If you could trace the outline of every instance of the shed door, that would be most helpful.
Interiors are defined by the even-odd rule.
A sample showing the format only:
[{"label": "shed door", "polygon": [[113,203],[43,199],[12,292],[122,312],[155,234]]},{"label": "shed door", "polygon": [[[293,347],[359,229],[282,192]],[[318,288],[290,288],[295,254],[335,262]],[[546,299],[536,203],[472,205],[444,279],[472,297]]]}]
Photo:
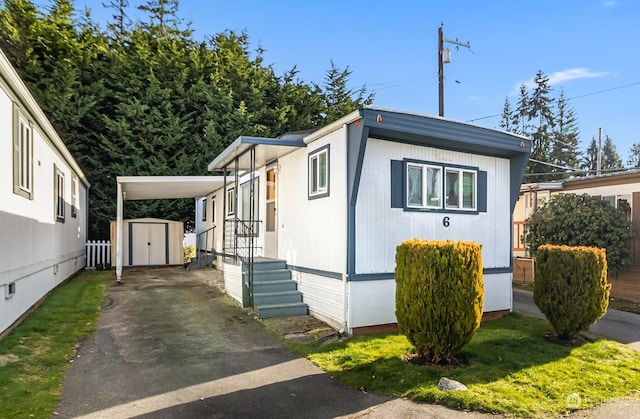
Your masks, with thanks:
[{"label": "shed door", "polygon": [[130,223],[130,243],[129,247],[130,251],[130,265],[136,266],[147,265],[168,265],[167,230],[167,223]]}]

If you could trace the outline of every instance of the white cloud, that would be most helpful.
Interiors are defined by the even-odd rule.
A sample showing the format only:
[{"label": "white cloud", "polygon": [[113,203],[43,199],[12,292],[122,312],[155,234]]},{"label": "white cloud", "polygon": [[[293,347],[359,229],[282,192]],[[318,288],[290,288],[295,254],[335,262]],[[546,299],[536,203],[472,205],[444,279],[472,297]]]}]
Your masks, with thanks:
[{"label": "white cloud", "polygon": [[617,6],[618,2],[617,0],[605,0],[602,2],[602,6],[605,7],[613,7]]},{"label": "white cloud", "polygon": [[[586,68],[575,68],[557,72],[547,75],[549,79],[548,84],[551,86],[563,83],[575,79],[604,77],[610,74],[606,72],[596,71],[591,71]],[[536,85],[533,78],[518,84],[512,91],[511,94],[519,94],[521,84],[524,84],[527,89],[531,89]]]}]

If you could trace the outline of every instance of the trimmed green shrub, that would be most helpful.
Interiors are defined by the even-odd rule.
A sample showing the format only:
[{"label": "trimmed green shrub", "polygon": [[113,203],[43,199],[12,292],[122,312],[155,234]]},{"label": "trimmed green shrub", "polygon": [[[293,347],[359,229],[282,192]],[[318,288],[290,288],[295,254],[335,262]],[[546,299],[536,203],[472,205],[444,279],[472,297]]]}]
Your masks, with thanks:
[{"label": "trimmed green shrub", "polygon": [[484,294],[484,288],[482,272],[481,245],[473,242],[433,241],[425,241],[414,239],[403,242],[396,250],[396,316],[399,329],[415,347],[417,356],[421,361],[434,363],[449,362],[471,339],[481,322]]},{"label": "trimmed green shrub", "polygon": [[534,288],[534,302],[547,318],[560,338],[567,339],[585,330],[605,314],[608,306],[611,285],[607,281],[607,269],[606,250],[593,247],[577,247],[544,245],[539,247],[536,259],[536,266]]}]

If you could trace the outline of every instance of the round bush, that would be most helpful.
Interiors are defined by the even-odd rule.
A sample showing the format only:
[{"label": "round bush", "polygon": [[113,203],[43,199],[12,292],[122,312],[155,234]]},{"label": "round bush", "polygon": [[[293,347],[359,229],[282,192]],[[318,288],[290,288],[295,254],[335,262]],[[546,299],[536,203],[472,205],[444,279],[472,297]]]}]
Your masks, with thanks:
[{"label": "round bush", "polygon": [[614,276],[618,276],[629,259],[629,250],[626,241],[632,234],[631,224],[625,217],[623,212],[613,207],[606,201],[584,194],[559,194],[553,196],[544,206],[536,210],[527,222],[527,231],[526,240],[531,252],[535,257],[538,247],[545,244],[576,246],[588,246],[606,249],[608,268]]},{"label": "round bush", "polygon": [[416,239],[406,241],[396,248],[396,316],[399,329],[415,347],[417,356],[421,361],[433,363],[450,362],[456,354],[470,341],[480,324],[482,314],[484,291],[482,272],[481,246],[473,242],[425,241]]},{"label": "round bush", "polygon": [[593,247],[577,247],[544,245],[539,247],[537,255],[534,288],[534,302],[550,322],[558,336],[563,339],[568,339],[586,329],[605,314],[607,310],[611,285],[607,281],[607,263],[605,250]]}]

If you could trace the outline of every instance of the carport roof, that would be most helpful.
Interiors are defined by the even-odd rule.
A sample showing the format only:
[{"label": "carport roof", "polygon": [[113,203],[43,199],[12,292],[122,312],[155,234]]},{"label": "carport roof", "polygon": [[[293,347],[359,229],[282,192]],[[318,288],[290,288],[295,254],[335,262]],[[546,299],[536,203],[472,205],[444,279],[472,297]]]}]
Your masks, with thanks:
[{"label": "carport roof", "polygon": [[214,191],[223,187],[224,183],[224,177],[220,176],[117,176],[117,183],[121,185],[124,200],[170,199],[191,198],[203,197]]}]

